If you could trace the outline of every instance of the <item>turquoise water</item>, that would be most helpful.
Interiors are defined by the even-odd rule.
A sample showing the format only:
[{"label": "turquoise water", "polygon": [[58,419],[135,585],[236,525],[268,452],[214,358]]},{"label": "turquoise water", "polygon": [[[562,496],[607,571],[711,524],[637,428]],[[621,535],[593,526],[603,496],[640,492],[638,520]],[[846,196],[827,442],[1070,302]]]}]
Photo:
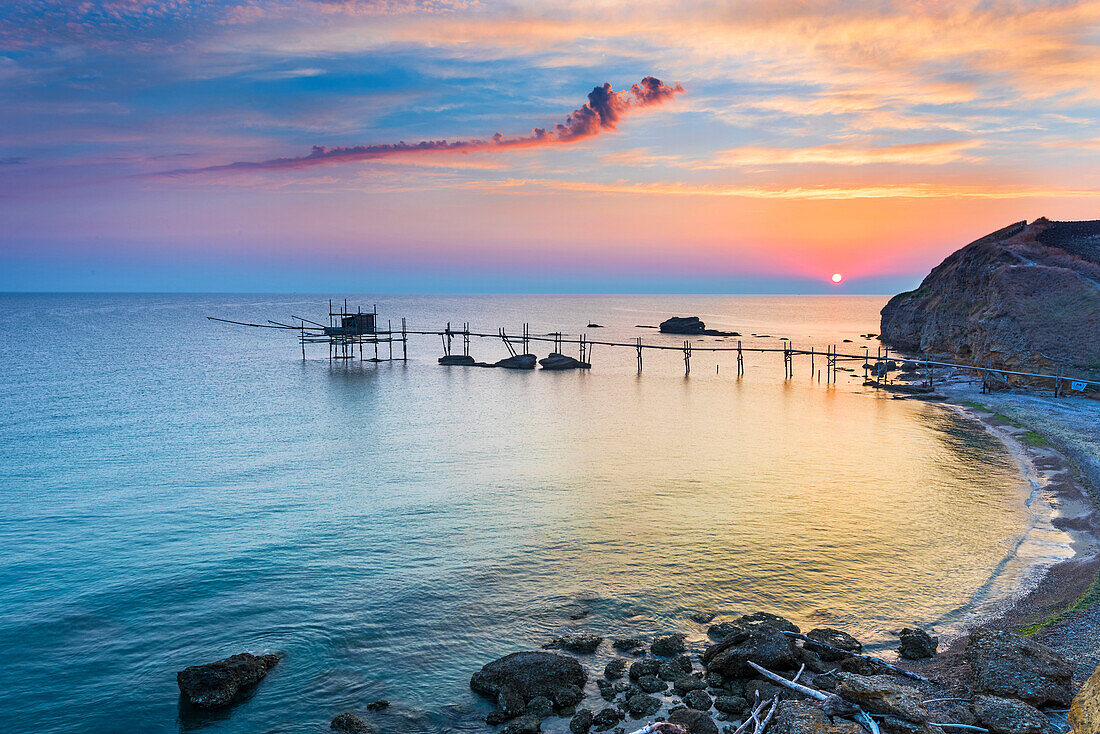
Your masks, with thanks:
[{"label": "turquoise water", "polygon": [[[207,322],[205,314],[250,321],[323,316],[322,296],[23,295],[0,297],[0,334],[5,345],[0,420],[0,705],[6,729],[45,732],[102,731],[318,732],[336,714],[384,697],[394,705],[374,721],[392,732],[480,731],[487,706],[468,691],[468,676],[484,662],[567,630],[639,634],[679,628],[701,642],[703,629],[685,618],[697,608],[732,614],[766,607],[810,625],[840,625],[881,646],[899,626],[920,622],[949,629],[1016,585],[1025,568],[1009,552],[1030,519],[1013,459],[987,434],[933,406],[875,396],[845,372],[834,389],[799,362],[793,380],[783,381],[780,355],[751,355],[739,381],[732,358],[695,353],[689,377],[678,352],[648,354],[640,377],[632,351],[595,347],[591,372],[554,374],[438,367],[439,340],[414,338],[408,363],[330,364],[322,346],[305,362],[292,335]],[[352,299],[419,329],[466,321],[483,330],[586,331],[591,338],[683,342],[637,326],[678,314],[698,314],[714,328],[739,330],[751,345],[777,346],[779,335],[822,348],[876,330],[881,297],[471,297],[363,296]],[[248,700],[227,713],[197,716],[178,705],[175,671],[244,650],[276,650],[286,657]],[[500,342],[473,342],[473,355],[490,361],[506,355]]]}]

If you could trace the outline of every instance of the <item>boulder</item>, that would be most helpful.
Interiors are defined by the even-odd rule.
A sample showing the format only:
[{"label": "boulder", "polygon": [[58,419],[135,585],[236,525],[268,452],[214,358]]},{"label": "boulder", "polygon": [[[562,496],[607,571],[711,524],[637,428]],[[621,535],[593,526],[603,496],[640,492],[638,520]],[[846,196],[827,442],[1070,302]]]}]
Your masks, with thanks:
[{"label": "boulder", "polygon": [[368,704],[366,708],[370,711],[378,711],[383,710],[388,707],[391,703],[387,700],[381,699]]},{"label": "boulder", "polygon": [[746,699],[739,696],[733,696],[723,695],[717,697],[714,701],[714,708],[722,713],[733,715],[738,714],[747,709],[749,704]]},{"label": "boulder", "polygon": [[1052,703],[1065,707],[1069,706],[1073,698],[1072,685],[1072,669],[1062,656],[1047,646],[1012,632],[986,629],[979,629],[970,635],[967,642],[965,656],[974,673],[974,690],[979,693],[1019,699],[1036,706]]},{"label": "boulder", "polygon": [[800,633],[800,628],[788,620],[780,616],[766,612],[759,611],[751,614],[745,615],[735,620],[735,624],[745,628],[754,628],[762,625],[766,625],[781,631]]},{"label": "boulder", "polygon": [[677,693],[684,695],[692,691],[705,689],[707,687],[704,681],[694,676],[682,676],[674,682],[673,686]]},{"label": "boulder", "polygon": [[538,734],[541,730],[541,724],[540,719],[534,716],[526,715],[516,719],[502,729],[500,734]]},{"label": "boulder", "polygon": [[864,730],[854,722],[839,718],[830,718],[820,707],[804,701],[780,700],[768,730],[769,734],[862,734]]},{"label": "boulder", "polygon": [[645,642],[637,638],[620,638],[613,640],[612,645],[613,648],[622,652],[636,655],[645,653]]},{"label": "boulder", "polygon": [[587,673],[577,660],[560,654],[539,651],[514,653],[489,663],[471,677],[470,685],[474,691],[495,700],[507,689],[515,691],[527,702],[538,696],[546,696],[559,708],[575,705],[583,698],[583,688],[587,681]]},{"label": "boulder", "polygon": [[673,710],[667,718],[668,722],[682,727],[690,734],[719,734],[718,726],[712,718],[704,712],[688,708]]},{"label": "boulder", "polygon": [[911,660],[917,660],[931,657],[935,655],[938,647],[938,638],[932,636],[920,628],[903,628],[899,634],[900,642],[898,650],[900,657]]},{"label": "boulder", "polygon": [[583,633],[581,634],[569,634],[556,638],[544,646],[544,649],[561,649],[576,653],[587,654],[594,653],[599,646],[603,642],[603,637],[593,634]]},{"label": "boulder", "polygon": [[691,708],[702,711],[707,711],[712,707],[713,701],[705,690],[692,690],[683,697],[684,703]]},{"label": "boulder", "polygon": [[[857,653],[862,653],[862,645],[857,639],[842,631],[830,628],[817,628],[809,631],[807,635],[810,639],[819,642],[850,652]],[[815,653],[824,661],[834,662],[849,657],[841,653],[835,652],[809,642],[804,642],[805,648]]]},{"label": "boulder", "polygon": [[550,716],[554,710],[554,704],[547,696],[536,696],[526,704],[525,714],[531,716],[541,719]]},{"label": "boulder", "polygon": [[177,684],[182,695],[193,706],[206,709],[222,707],[232,703],[249,690],[256,686],[277,663],[279,659],[278,655],[270,654],[259,656],[248,653],[241,653],[220,661],[189,667],[177,673]]},{"label": "boulder", "polygon": [[706,329],[704,322],[698,317],[694,316],[688,317],[672,317],[660,323],[659,330],[663,333],[697,335],[703,334]]},{"label": "boulder", "polygon": [[617,694],[614,684],[611,681],[602,679],[597,679],[596,684],[601,696],[606,700],[610,701],[614,699]]},{"label": "boulder", "polygon": [[685,675],[685,671],[678,661],[670,660],[662,663],[658,671],[658,676],[663,680],[673,682],[679,679]]},{"label": "boulder", "polygon": [[1073,729],[1074,734],[1095,734],[1100,731],[1100,666],[1098,666],[1073,700],[1069,713],[1069,722]]},{"label": "boulder", "polygon": [[685,649],[684,641],[685,635],[678,633],[658,635],[653,641],[651,648],[651,652],[655,655],[666,657],[672,657],[682,653]]},{"label": "boulder", "polygon": [[518,354],[499,360],[494,366],[506,369],[530,370],[535,368],[537,359],[536,355],[530,354]]},{"label": "boulder", "polygon": [[694,611],[689,614],[689,618],[693,621],[700,624],[706,624],[712,621],[717,616],[715,612],[701,611]]},{"label": "boulder", "polygon": [[732,622],[724,622],[709,626],[707,632],[708,636],[717,641],[721,641],[733,634],[737,632],[744,631],[742,627]]},{"label": "boulder", "polygon": [[628,674],[631,680],[637,680],[644,676],[652,676],[658,674],[661,666],[661,661],[651,657],[647,657],[635,662],[629,667]]},{"label": "boulder", "polygon": [[637,693],[627,699],[627,708],[632,715],[639,717],[649,716],[656,713],[660,709],[662,704],[660,699],[641,693]]},{"label": "boulder", "polygon": [[977,695],[973,701],[973,710],[979,721],[994,734],[1047,734],[1050,730],[1050,722],[1040,711],[1028,704],[1017,700],[985,695]]},{"label": "boulder", "polygon": [[615,680],[621,678],[625,673],[627,666],[627,660],[620,658],[614,658],[605,665],[604,676],[609,680]]},{"label": "boulder", "polygon": [[511,719],[521,715],[526,712],[526,703],[524,697],[516,689],[509,687],[503,687],[498,695],[497,704],[502,716],[496,718],[504,720]]},{"label": "boulder", "polygon": [[648,675],[638,679],[637,684],[638,688],[647,693],[655,693],[667,690],[668,684],[656,676]]},{"label": "boulder", "polygon": [[375,730],[359,717],[349,712],[339,713],[330,723],[330,729],[341,734],[370,734]]},{"label": "boulder", "polygon": [[557,353],[553,353],[538,361],[544,370],[558,371],[574,369],[585,369],[590,368],[590,364],[568,356]]},{"label": "boulder", "polygon": [[596,731],[605,731],[615,726],[623,719],[623,715],[618,709],[611,707],[606,707],[593,716],[592,724]]},{"label": "boulder", "polygon": [[708,671],[716,671],[728,677],[744,677],[756,675],[756,671],[747,664],[750,660],[772,671],[787,670],[795,666],[796,656],[792,639],[770,625],[763,624],[749,630],[739,632],[731,635],[721,642],[708,648],[704,653],[703,661]]},{"label": "boulder", "polygon": [[928,721],[930,715],[923,702],[923,695],[913,687],[897,682],[897,678],[885,675],[865,676],[852,673],[839,673],[835,692],[842,698],[857,704],[869,713],[891,715],[916,723],[923,723]]},{"label": "boulder", "polygon": [[438,359],[438,363],[441,365],[460,366],[474,366],[477,362],[472,356],[452,354],[443,356]]},{"label": "boulder", "polygon": [[569,729],[572,734],[587,734],[593,723],[593,716],[592,712],[586,709],[581,709],[574,714],[569,723]]}]

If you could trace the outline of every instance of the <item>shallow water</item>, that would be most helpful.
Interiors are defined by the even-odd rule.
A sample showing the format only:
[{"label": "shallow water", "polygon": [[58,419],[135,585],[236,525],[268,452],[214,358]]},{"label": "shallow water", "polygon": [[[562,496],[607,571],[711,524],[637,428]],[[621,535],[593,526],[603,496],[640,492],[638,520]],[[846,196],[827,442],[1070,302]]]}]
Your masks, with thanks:
[{"label": "shallow water", "polygon": [[[438,339],[412,338],[409,362],[330,364],[321,346],[304,363],[293,335],[208,322],[205,314],[254,321],[323,317],[326,304],[317,296],[0,296],[5,368],[0,406],[0,711],[19,728],[38,732],[105,731],[318,732],[335,714],[383,697],[395,703],[378,722],[401,731],[478,730],[487,706],[468,691],[469,674],[495,656],[532,647],[565,630],[644,635],[677,628],[701,640],[704,628],[685,619],[692,609],[737,614],[761,608],[786,614],[807,626],[840,626],[882,647],[900,625],[925,624],[947,631],[1016,587],[1029,565],[1064,553],[1060,543],[1016,545],[1034,518],[1025,505],[1029,491],[1009,453],[985,431],[935,406],[877,396],[846,372],[836,388],[819,381],[804,359],[784,382],[780,354],[746,355],[746,376],[737,380],[733,357],[694,353],[689,377],[678,351],[647,353],[641,377],[632,351],[596,346],[591,372],[530,373],[437,366]],[[879,297],[363,297],[357,303],[378,303],[382,319],[407,316],[412,329],[469,321],[476,330],[586,331],[590,338],[682,344],[684,339],[637,328],[676,314],[700,314],[712,328],[740,330],[746,346],[774,346],[786,335],[798,346],[862,348],[860,333],[877,330]],[[227,713],[201,717],[179,709],[175,671],[243,650],[279,650],[286,657],[249,700]],[[473,356],[490,361],[507,355],[499,341],[473,341]]]}]

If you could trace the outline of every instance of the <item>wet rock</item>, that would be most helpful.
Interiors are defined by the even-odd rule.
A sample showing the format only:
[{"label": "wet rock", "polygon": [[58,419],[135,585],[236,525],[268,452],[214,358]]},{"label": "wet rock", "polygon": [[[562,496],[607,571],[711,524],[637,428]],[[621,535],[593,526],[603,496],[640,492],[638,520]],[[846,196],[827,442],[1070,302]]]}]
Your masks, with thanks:
[{"label": "wet rock", "polygon": [[471,356],[467,355],[460,355],[455,354],[451,355],[445,355],[439,358],[437,362],[441,365],[462,366],[474,366],[476,363],[475,359]]},{"label": "wet rock", "polygon": [[706,685],[704,681],[694,676],[683,676],[675,681],[673,686],[677,693],[684,695],[692,691],[705,689]]},{"label": "wet rock", "polygon": [[593,723],[593,713],[586,709],[581,709],[572,717],[569,723],[569,728],[572,734],[587,734]]},{"label": "wet rock", "polygon": [[726,683],[726,677],[717,672],[710,672],[706,674],[704,679],[708,686],[715,688],[722,688]]},{"label": "wet rock", "polygon": [[530,370],[535,368],[537,357],[533,354],[518,354],[499,360],[494,366],[506,369]]},{"label": "wet rock", "polygon": [[749,704],[747,700],[739,696],[722,695],[715,698],[714,703],[714,708],[722,713],[734,715],[746,710]]},{"label": "wet rock", "polygon": [[614,699],[617,694],[614,684],[611,681],[602,679],[597,679],[596,684],[602,697],[606,700],[610,701]]},{"label": "wet rock", "polygon": [[699,611],[695,611],[689,614],[689,618],[693,621],[700,624],[706,624],[712,621],[717,616],[714,612]]},{"label": "wet rock", "polygon": [[544,646],[544,649],[562,649],[571,652],[585,654],[593,654],[603,641],[603,637],[594,634],[582,633],[580,634],[570,634],[559,637]]},{"label": "wet rock", "polygon": [[659,329],[662,333],[683,334],[695,335],[699,334],[703,334],[706,329],[704,322],[698,317],[694,316],[688,317],[672,317],[664,321],[659,324]]},{"label": "wet rock", "polygon": [[632,715],[640,717],[649,716],[657,712],[662,706],[660,699],[642,693],[638,693],[630,697],[627,702],[627,706],[629,711]]},{"label": "wet rock", "polygon": [[839,673],[836,692],[840,697],[857,704],[870,713],[892,715],[913,722],[922,723],[928,721],[929,713],[923,703],[923,695],[913,687],[899,683],[895,677],[882,675],[866,676],[850,673]]},{"label": "wet rock", "polygon": [[[842,631],[830,628],[816,628],[808,632],[806,636],[813,640],[850,652],[857,653],[862,653],[862,645],[857,639]],[[811,642],[804,642],[805,648],[815,653],[824,661],[834,662],[849,657],[840,653],[834,652],[820,646],[816,646]]]},{"label": "wet rock", "polygon": [[733,634],[737,632],[744,631],[744,628],[732,622],[722,622],[722,623],[711,625],[707,631],[708,636],[717,641],[721,641]]},{"label": "wet rock", "polygon": [[620,658],[614,658],[605,665],[604,673],[605,679],[614,680],[621,678],[625,674],[628,661]]},{"label": "wet rock", "polygon": [[636,655],[645,653],[645,642],[637,638],[622,638],[616,639],[612,642],[613,648],[622,652]]},{"label": "wet rock", "polygon": [[792,639],[768,624],[762,624],[747,631],[742,631],[729,636],[721,642],[708,648],[703,656],[703,661],[708,671],[716,671],[728,677],[749,677],[757,673],[747,664],[750,660],[772,671],[787,670],[795,666],[796,658]]},{"label": "wet rock", "polygon": [[1048,702],[1068,707],[1072,700],[1072,670],[1063,657],[1047,646],[1011,632],[980,629],[969,635],[965,656],[974,673],[975,692],[1020,699],[1037,707]]},{"label": "wet rock", "polygon": [[534,716],[526,715],[516,719],[502,729],[500,734],[538,734],[541,730],[541,724],[540,719]]},{"label": "wet rock", "polygon": [[671,723],[681,726],[691,734],[719,734],[719,730],[714,720],[707,714],[701,711],[688,708],[673,710],[669,715],[667,720]]},{"label": "wet rock", "polygon": [[899,634],[900,642],[898,650],[900,657],[911,660],[917,660],[931,657],[935,655],[938,647],[938,638],[930,636],[927,632],[918,628],[903,628]]},{"label": "wet rock", "polygon": [[603,325],[597,324],[599,323],[588,323],[586,328],[604,328]]},{"label": "wet rock", "polygon": [[182,695],[195,707],[206,709],[222,707],[232,703],[249,690],[256,686],[277,663],[279,659],[278,655],[270,654],[258,656],[247,653],[241,653],[220,661],[189,667],[177,673],[177,684]]},{"label": "wet rock", "polygon": [[511,719],[516,717],[525,713],[526,705],[525,701],[522,695],[512,687],[504,687],[498,695],[497,704],[503,716],[503,720]]},{"label": "wet rock", "polygon": [[389,700],[377,700],[369,704],[365,707],[370,711],[380,711],[386,709],[390,704]]},{"label": "wet rock", "polygon": [[668,684],[656,676],[649,675],[639,678],[637,682],[638,687],[643,691],[647,693],[653,693],[667,690]]},{"label": "wet rock", "polygon": [[790,621],[780,616],[766,612],[759,611],[748,615],[744,615],[736,620],[735,623],[742,627],[749,628],[754,628],[762,625],[766,625],[778,630],[799,633],[800,629]]},{"label": "wet rock", "polygon": [[330,723],[330,729],[341,734],[371,734],[375,730],[359,717],[349,712],[339,713]]},{"label": "wet rock", "polygon": [[547,696],[558,708],[576,705],[583,697],[583,688],[587,681],[587,673],[577,660],[563,655],[547,652],[520,652],[503,657],[488,664],[472,676],[470,683],[472,690],[496,700],[504,689],[512,689],[528,702],[537,696]]},{"label": "wet rock", "polygon": [[684,703],[688,705],[690,708],[702,711],[708,711],[711,707],[713,703],[712,698],[707,694],[705,690],[692,690],[683,697]]},{"label": "wet rock", "polygon": [[611,707],[606,707],[593,716],[592,724],[596,731],[605,731],[614,727],[623,719],[623,715],[618,709]]},{"label": "wet rock", "polygon": [[682,653],[685,649],[684,641],[685,635],[678,633],[673,633],[656,636],[651,646],[651,652],[655,655],[666,657],[672,657]]},{"label": "wet rock", "polygon": [[525,712],[527,715],[534,716],[540,719],[548,717],[553,713],[554,707],[554,703],[548,698],[544,696],[536,696],[527,703]]},{"label": "wet rock", "polygon": [[973,709],[979,721],[994,734],[1045,734],[1050,731],[1050,722],[1042,713],[1029,704],[1016,700],[984,695],[979,695],[973,699]]},{"label": "wet rock", "polygon": [[557,371],[575,369],[585,369],[590,368],[590,364],[568,356],[557,353],[553,353],[538,361],[544,370],[548,370]]},{"label": "wet rock", "polygon": [[1100,731],[1100,666],[1098,666],[1073,700],[1069,713],[1069,722],[1073,729],[1074,734],[1093,734]]},{"label": "wet rock", "polygon": [[629,668],[628,674],[631,680],[637,680],[644,676],[657,675],[661,666],[661,662],[654,658],[647,657],[635,662]]},{"label": "wet rock", "polygon": [[676,657],[674,662],[678,665],[683,672],[687,673],[691,673],[693,669],[693,664],[690,655],[686,654],[682,654]]},{"label": "wet rock", "polygon": [[665,661],[659,666],[658,675],[662,680],[673,682],[684,676],[685,672],[679,661]]},{"label": "wet rock", "polygon": [[768,730],[769,734],[861,734],[864,730],[854,722],[839,718],[831,718],[823,712],[821,708],[805,701],[780,701]]}]

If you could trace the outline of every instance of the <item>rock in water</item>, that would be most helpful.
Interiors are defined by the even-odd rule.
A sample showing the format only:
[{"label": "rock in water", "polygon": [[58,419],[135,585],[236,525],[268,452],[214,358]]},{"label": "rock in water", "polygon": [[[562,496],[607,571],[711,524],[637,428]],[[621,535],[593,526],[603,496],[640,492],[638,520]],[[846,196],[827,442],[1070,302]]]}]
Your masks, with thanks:
[{"label": "rock in water", "polygon": [[177,673],[177,682],[182,695],[195,707],[209,709],[228,705],[259,683],[279,660],[278,655],[272,654],[258,656],[247,653],[240,653],[221,661],[189,667]]},{"label": "rock in water", "polygon": [[746,663],[750,660],[772,671],[788,670],[795,667],[796,658],[792,639],[770,625],[761,625],[755,628],[735,633],[727,637],[721,642],[708,648],[703,655],[703,661],[708,671],[718,672],[730,678],[750,677],[756,674],[754,669]]},{"label": "rock in water", "polygon": [[1072,669],[1065,660],[1051,648],[1012,632],[980,629],[968,637],[965,656],[974,673],[974,688],[976,692],[1022,700],[1038,707],[1049,702],[1068,707],[1073,699],[1072,686]]},{"label": "rock in water", "polygon": [[603,637],[594,634],[584,633],[578,634],[569,634],[557,638],[545,646],[546,649],[563,649],[572,652],[587,654],[594,653],[599,646],[603,642]]},{"label": "rock in water", "polygon": [[665,657],[671,657],[683,652],[685,648],[684,643],[685,635],[678,633],[660,635],[655,638],[651,646],[651,650],[654,655]]},{"label": "rock in water", "polygon": [[659,330],[664,333],[696,335],[701,334],[705,331],[706,327],[699,317],[693,316],[689,317],[672,317],[660,323]]},{"label": "rock in water", "polygon": [[900,631],[900,642],[898,650],[900,657],[911,660],[917,660],[931,657],[935,655],[938,647],[938,638],[930,636],[925,630],[905,628]]},{"label": "rock in water", "polygon": [[530,370],[535,368],[537,359],[536,355],[530,354],[518,354],[498,361],[494,365],[498,367],[508,369]]},{"label": "rock in water", "polygon": [[1021,701],[991,696],[978,695],[973,699],[973,709],[979,721],[994,734],[1047,734],[1050,730],[1050,722],[1039,710]]},{"label": "rock in water", "polygon": [[1073,729],[1074,734],[1095,734],[1100,731],[1100,667],[1099,665],[1073,700],[1069,715],[1069,722]]},{"label": "rock in water", "polygon": [[704,712],[688,708],[672,711],[668,717],[668,721],[684,728],[691,734],[719,734],[719,730],[714,720]]},{"label": "rock in water", "polygon": [[713,703],[711,697],[703,690],[694,690],[689,692],[683,697],[684,703],[694,710],[706,711],[710,709]]},{"label": "rock in water", "polygon": [[605,665],[604,676],[609,680],[616,680],[622,677],[625,673],[627,666],[627,660],[620,658],[614,658]]},{"label": "rock in water", "polygon": [[909,352],[948,356],[963,361],[982,364],[989,360],[1002,367],[1050,368],[1054,362],[1085,365],[1100,362],[1100,238],[1100,221],[1054,222],[1041,218],[1029,224],[1021,221],[964,246],[932,270],[917,290],[897,295],[882,309],[882,340],[890,346]]},{"label": "rock in water", "polygon": [[588,709],[581,709],[573,716],[569,723],[569,728],[572,734],[586,734],[592,726],[593,720],[593,715]]},{"label": "rock in water", "polygon": [[519,652],[506,656],[487,664],[471,678],[470,685],[474,691],[495,700],[506,690],[512,690],[528,702],[538,696],[547,696],[558,708],[576,705],[583,697],[583,689],[587,681],[587,673],[577,660],[563,655],[547,652]]},{"label": "rock in water", "polygon": [[571,357],[557,353],[552,353],[545,358],[538,361],[544,370],[555,370],[557,371],[575,369],[585,369],[590,368],[591,364],[583,362]]},{"label": "rock in water", "polygon": [[446,355],[439,358],[437,362],[441,365],[460,366],[472,366],[476,364],[476,362],[472,356],[466,355]]},{"label": "rock in water", "polygon": [[[829,628],[819,628],[808,631],[807,636],[812,640],[826,644],[838,649],[856,653],[862,653],[862,646],[860,642],[850,635],[842,631]],[[848,657],[842,653],[835,652],[806,641],[805,648],[817,653],[822,660],[831,662],[841,660]]]},{"label": "rock in water", "polygon": [[744,628],[754,628],[762,625],[766,625],[778,630],[796,633],[800,633],[800,628],[788,620],[780,616],[766,612],[758,611],[751,614],[741,616],[734,623]]},{"label": "rock in water", "polygon": [[623,715],[618,709],[610,707],[606,707],[599,712],[593,717],[592,724],[596,731],[604,731],[615,726],[623,719]]},{"label": "rock in water", "polygon": [[374,731],[372,727],[365,722],[360,717],[348,712],[344,712],[333,718],[330,725],[330,729],[341,734],[370,734]]}]

